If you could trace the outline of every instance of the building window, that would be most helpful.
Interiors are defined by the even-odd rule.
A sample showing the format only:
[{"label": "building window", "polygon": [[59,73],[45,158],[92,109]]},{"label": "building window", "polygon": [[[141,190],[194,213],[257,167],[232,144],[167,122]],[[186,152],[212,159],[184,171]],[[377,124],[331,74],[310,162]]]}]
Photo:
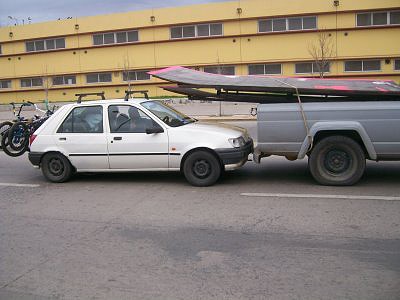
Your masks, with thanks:
[{"label": "building window", "polygon": [[280,18],[261,20],[258,21],[258,32],[274,32],[289,31],[310,30],[317,29],[317,16],[308,16],[306,17]]},{"label": "building window", "polygon": [[230,75],[235,75],[235,67],[233,66],[207,66],[209,67],[204,67],[204,72],[209,73],[215,74]]},{"label": "building window", "polygon": [[112,80],[112,74],[110,73],[97,73],[93,74],[88,74],[86,75],[87,83],[96,83],[107,82],[111,82]]},{"label": "building window", "polygon": [[76,84],[76,76],[72,75],[73,76],[61,76],[53,77],[53,85],[72,85]]},{"label": "building window", "polygon": [[2,55],[2,48],[0,43],[0,55]]},{"label": "building window", "polygon": [[26,47],[26,51],[29,52],[43,51],[61,49],[65,48],[65,38],[59,38],[55,39],[41,40],[29,41],[25,43]]},{"label": "building window", "polygon": [[381,61],[379,60],[353,60],[349,61],[344,61],[345,72],[361,72],[376,71],[380,71],[381,69]]},{"label": "building window", "polygon": [[324,72],[325,73],[329,73],[330,71],[330,63],[326,63],[324,66],[320,66],[320,65],[314,62],[305,62],[301,63],[296,63],[295,66],[295,73],[298,74],[311,74],[320,73],[320,71]]},{"label": "building window", "polygon": [[400,23],[400,11],[377,11],[379,12],[374,12],[358,13],[356,16],[356,26],[360,27],[369,26],[374,26],[395,25],[399,25]]},{"label": "building window", "polygon": [[400,70],[400,59],[396,59],[394,62],[394,69],[396,70]]},{"label": "building window", "polygon": [[170,28],[170,31],[171,39],[194,38],[199,37],[218,36],[222,36],[223,34],[223,28],[222,23],[216,23],[212,24],[207,24],[191,25],[175,27]]},{"label": "building window", "polygon": [[249,65],[248,68],[248,74],[251,75],[271,75],[282,74],[282,65],[280,64],[257,64],[255,65]]},{"label": "building window", "polygon": [[150,76],[151,77],[147,72],[149,71],[124,71],[123,74],[123,81],[133,81],[146,80],[150,80]]},{"label": "building window", "polygon": [[0,83],[0,89],[7,89],[11,88],[11,80],[1,80]]},{"label": "building window", "polygon": [[39,87],[43,86],[43,79],[41,77],[38,77],[34,78],[28,78],[22,79],[20,80],[21,86],[22,87]]},{"label": "building window", "polygon": [[139,38],[137,29],[132,31],[112,32],[93,35],[93,44],[96,45],[119,44],[124,43],[138,42]]}]

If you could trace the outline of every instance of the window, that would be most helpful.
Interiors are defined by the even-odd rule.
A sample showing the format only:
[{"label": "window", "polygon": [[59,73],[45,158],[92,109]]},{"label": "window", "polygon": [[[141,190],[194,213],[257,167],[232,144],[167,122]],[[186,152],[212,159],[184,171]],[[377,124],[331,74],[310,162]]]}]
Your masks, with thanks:
[{"label": "window", "polygon": [[129,81],[146,80],[150,80],[150,76],[147,72],[149,71],[130,71],[126,72],[123,72],[123,80],[125,81]]},{"label": "window", "polygon": [[55,39],[41,40],[29,41],[25,43],[27,52],[43,51],[50,50],[61,49],[65,48],[65,38],[59,38]]},{"label": "window", "polygon": [[132,31],[110,32],[106,33],[98,34],[93,35],[93,44],[96,45],[101,45],[125,43],[137,42],[139,39],[137,29]]},{"label": "window", "polygon": [[377,26],[392,25],[396,25],[400,24],[400,11],[380,11],[376,12],[372,12],[360,13],[356,15],[356,26],[360,27],[365,26]]},{"label": "window", "polygon": [[53,85],[71,85],[76,84],[76,76],[72,75],[73,76],[61,76],[53,77]]},{"label": "window", "polygon": [[37,78],[30,78],[22,79],[20,80],[21,86],[22,87],[39,87],[43,86],[43,79],[39,77],[35,77]]},{"label": "window", "polygon": [[159,125],[153,121],[153,120],[140,110],[135,107],[128,105],[113,105],[108,107],[109,124],[111,133],[145,133],[147,128],[155,127]]},{"label": "window", "polygon": [[11,88],[11,80],[1,80],[0,83],[0,89],[7,89]]},{"label": "window", "polygon": [[282,65],[280,64],[259,64],[257,65],[249,65],[248,68],[248,74],[251,75],[258,75],[256,74],[265,75],[272,75],[281,74],[282,72]]},{"label": "window", "polygon": [[309,74],[320,73],[321,69],[322,69],[323,72],[326,73],[330,72],[330,63],[326,63],[325,65],[321,66],[321,65],[314,62],[306,62],[302,63],[296,63],[295,66],[295,73],[298,74]]},{"label": "window", "polygon": [[2,55],[2,48],[0,43],[0,55]]},{"label": "window", "polygon": [[396,70],[400,70],[400,59],[396,59],[394,62],[394,69]]},{"label": "window", "polygon": [[276,32],[296,30],[310,30],[317,29],[317,16],[308,16],[306,17],[280,18],[261,20],[258,21],[258,32]]},{"label": "window", "polygon": [[86,75],[87,83],[94,83],[107,82],[111,82],[112,80],[112,74],[110,73],[97,73],[93,74],[88,74]]},{"label": "window", "polygon": [[57,131],[57,133],[103,133],[103,110],[101,106],[88,106],[84,107],[78,107],[73,109],[72,111],[63,122]]},{"label": "window", "polygon": [[235,67],[233,66],[211,66],[207,67],[204,67],[204,72],[215,74],[230,75],[235,75]]},{"label": "window", "polygon": [[215,23],[213,24],[207,24],[191,25],[175,27],[171,27],[170,29],[171,39],[192,38],[198,37],[219,36],[223,35],[223,32],[222,23]]},{"label": "window", "polygon": [[345,68],[345,72],[359,72],[376,71],[380,71],[381,69],[381,61],[379,60],[353,60],[351,61],[345,61],[344,64]]}]

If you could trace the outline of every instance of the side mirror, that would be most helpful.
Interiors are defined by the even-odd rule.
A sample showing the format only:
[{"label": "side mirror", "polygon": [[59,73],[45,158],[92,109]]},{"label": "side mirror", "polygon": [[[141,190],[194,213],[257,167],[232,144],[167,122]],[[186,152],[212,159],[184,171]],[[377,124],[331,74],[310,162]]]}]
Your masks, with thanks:
[{"label": "side mirror", "polygon": [[145,131],[146,133],[147,134],[151,134],[162,133],[164,132],[163,128],[162,128],[159,126],[153,126],[155,127],[148,128],[147,127]]}]

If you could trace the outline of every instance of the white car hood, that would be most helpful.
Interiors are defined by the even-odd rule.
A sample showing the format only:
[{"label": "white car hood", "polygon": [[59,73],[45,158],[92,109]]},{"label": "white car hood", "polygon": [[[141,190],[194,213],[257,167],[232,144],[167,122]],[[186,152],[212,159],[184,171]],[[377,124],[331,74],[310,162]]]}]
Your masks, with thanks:
[{"label": "white car hood", "polygon": [[223,134],[232,137],[238,137],[248,132],[247,131],[247,130],[243,128],[231,125],[220,123],[214,122],[209,122],[199,121],[185,125],[181,127],[192,131],[209,132],[207,133],[212,132]]}]

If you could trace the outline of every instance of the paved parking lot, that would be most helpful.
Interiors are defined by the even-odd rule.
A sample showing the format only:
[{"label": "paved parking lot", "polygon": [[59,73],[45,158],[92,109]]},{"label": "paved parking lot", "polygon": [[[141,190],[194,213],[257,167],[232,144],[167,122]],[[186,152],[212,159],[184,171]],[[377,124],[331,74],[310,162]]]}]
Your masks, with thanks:
[{"label": "paved parking lot", "polygon": [[[306,161],[290,162],[280,158],[266,158],[260,166],[250,162],[241,169],[228,174],[214,187],[196,188],[187,184],[183,176],[177,173],[88,174],[75,176],[72,181],[64,184],[52,184],[45,181],[40,171],[32,168],[26,157],[12,158],[0,153],[0,299],[398,299],[400,292],[400,164],[396,162],[368,163],[365,177],[354,187],[326,187],[316,185],[308,173]],[[238,123],[247,127],[255,135],[255,123]]]}]

